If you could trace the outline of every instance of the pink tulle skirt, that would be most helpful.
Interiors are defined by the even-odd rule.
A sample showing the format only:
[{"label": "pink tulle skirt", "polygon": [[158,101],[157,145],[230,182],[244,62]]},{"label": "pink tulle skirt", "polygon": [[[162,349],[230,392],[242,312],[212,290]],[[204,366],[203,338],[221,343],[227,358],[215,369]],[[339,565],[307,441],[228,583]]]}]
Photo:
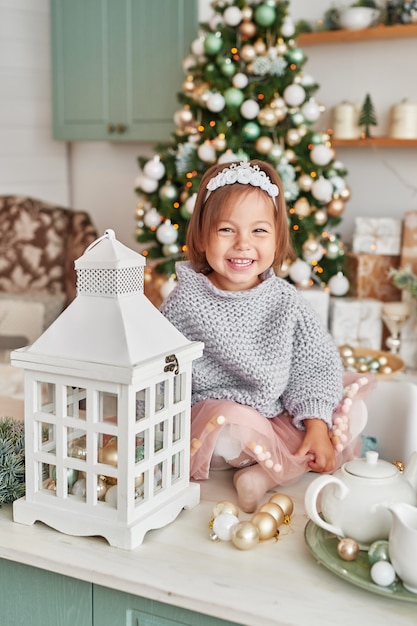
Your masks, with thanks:
[{"label": "pink tulle skirt", "polygon": [[[271,418],[266,418],[253,408],[227,400],[209,399],[198,403],[192,407],[190,476],[196,480],[208,479],[210,469],[242,468],[257,463],[272,477],[277,485],[285,485],[294,482],[303,474],[310,471],[308,464],[310,456],[298,457],[294,455],[302,444],[305,432],[294,427],[290,414],[284,413]],[[335,448],[337,468],[349,459],[360,454],[361,448],[360,435],[366,424],[367,414],[364,398],[374,385],[374,377],[345,373],[343,397],[333,415],[333,426],[329,433]]]}]

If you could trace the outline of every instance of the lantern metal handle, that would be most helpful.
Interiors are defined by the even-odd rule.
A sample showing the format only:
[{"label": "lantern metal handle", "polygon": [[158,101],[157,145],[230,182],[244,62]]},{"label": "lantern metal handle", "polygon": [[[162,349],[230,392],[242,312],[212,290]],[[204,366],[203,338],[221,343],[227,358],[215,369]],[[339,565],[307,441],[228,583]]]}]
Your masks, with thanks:
[{"label": "lantern metal handle", "polygon": [[175,354],[171,354],[171,355],[165,357],[165,362],[166,364],[164,368],[164,372],[173,371],[174,371],[175,376],[179,374],[179,365],[178,360]]}]

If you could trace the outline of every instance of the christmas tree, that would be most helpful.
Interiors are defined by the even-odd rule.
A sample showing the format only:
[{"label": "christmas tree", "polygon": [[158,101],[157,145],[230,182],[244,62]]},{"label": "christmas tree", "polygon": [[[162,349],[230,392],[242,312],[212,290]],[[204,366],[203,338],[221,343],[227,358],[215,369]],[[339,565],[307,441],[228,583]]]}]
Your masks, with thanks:
[{"label": "christmas tree", "polygon": [[176,129],[170,142],[155,146],[154,158],[138,157],[140,172],[134,185],[139,198],[135,215],[137,241],[147,246],[142,252],[149,259],[148,265],[165,277],[175,278],[175,262],[183,257],[185,250],[185,235],[202,174],[212,163],[257,158],[273,163],[283,182],[290,226],[297,259],[284,265],[279,273],[303,288],[313,284],[328,285],[331,292],[343,296],[349,286],[342,273],[345,261],[344,246],[334,229],[339,223],[350,193],[345,181],[346,172],[342,163],[336,160],[329,133],[314,130],[324,108],[314,97],[319,85],[303,70],[308,57],[297,45],[295,27],[289,12],[289,2],[278,0],[215,0],[212,4],[213,14],[208,23],[200,23],[200,35],[192,43],[190,53],[183,61],[185,79],[178,97],[179,108],[174,117]]}]

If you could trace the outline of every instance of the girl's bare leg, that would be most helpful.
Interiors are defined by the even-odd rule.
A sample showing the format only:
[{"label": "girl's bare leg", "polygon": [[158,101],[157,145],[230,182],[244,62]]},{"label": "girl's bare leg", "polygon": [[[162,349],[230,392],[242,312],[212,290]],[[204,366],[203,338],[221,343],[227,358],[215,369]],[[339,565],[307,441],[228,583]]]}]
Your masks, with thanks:
[{"label": "girl's bare leg", "polygon": [[233,480],[238,496],[238,505],[245,513],[252,513],[257,509],[261,500],[265,496],[266,492],[277,485],[274,480],[260,465],[256,464],[237,471],[234,475]]}]

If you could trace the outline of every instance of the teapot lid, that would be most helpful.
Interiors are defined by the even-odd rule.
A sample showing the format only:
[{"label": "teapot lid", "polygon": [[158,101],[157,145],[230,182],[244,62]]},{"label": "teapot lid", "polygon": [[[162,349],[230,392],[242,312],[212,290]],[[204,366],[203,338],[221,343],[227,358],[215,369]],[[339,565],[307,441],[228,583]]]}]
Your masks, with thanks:
[{"label": "teapot lid", "polygon": [[379,454],[375,451],[371,450],[367,451],[364,459],[355,459],[346,463],[344,468],[348,473],[358,477],[379,479],[384,478],[391,478],[396,476],[398,472],[397,468],[393,464],[383,460],[379,460]]}]

